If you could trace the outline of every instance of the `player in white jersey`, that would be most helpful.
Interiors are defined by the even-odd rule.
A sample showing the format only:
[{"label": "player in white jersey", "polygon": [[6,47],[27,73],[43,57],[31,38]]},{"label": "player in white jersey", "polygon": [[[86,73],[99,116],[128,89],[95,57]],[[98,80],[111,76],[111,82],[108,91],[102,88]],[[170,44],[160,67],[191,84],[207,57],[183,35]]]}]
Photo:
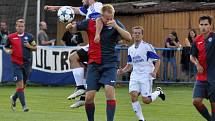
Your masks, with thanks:
[{"label": "player in white jersey", "polygon": [[157,97],[159,97],[163,100],[165,100],[165,96],[164,93],[160,87],[157,87],[157,90],[152,93],[152,82],[155,77],[156,79],[156,74],[158,71],[160,65],[160,61],[159,57],[156,53],[152,45],[147,43],[143,41],[143,29],[141,26],[137,26],[132,28],[132,35],[134,42],[134,43],[128,50],[128,61],[126,66],[122,69],[123,68],[117,70],[119,75],[125,73],[133,68],[130,78],[129,87],[129,92],[131,97],[132,105],[134,111],[139,119],[139,121],[145,121],[144,117],[142,113],[142,109],[140,104],[138,101],[138,96],[141,95],[143,103],[148,104],[156,100]]}]

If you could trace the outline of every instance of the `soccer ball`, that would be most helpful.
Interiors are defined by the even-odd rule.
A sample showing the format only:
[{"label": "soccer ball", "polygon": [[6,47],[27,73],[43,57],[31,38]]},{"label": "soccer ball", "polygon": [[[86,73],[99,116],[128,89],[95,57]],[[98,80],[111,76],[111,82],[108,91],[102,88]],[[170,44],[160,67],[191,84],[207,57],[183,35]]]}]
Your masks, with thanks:
[{"label": "soccer ball", "polygon": [[68,23],[72,21],[74,19],[75,15],[74,11],[71,7],[67,6],[62,6],[64,7],[61,7],[58,11],[57,15],[59,20],[60,21],[64,23]]}]

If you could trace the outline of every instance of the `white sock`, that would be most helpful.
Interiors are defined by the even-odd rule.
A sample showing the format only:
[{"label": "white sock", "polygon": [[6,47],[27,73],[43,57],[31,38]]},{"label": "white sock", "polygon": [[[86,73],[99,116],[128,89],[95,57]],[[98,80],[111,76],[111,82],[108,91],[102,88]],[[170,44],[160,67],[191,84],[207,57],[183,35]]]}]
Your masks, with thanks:
[{"label": "white sock", "polygon": [[76,83],[76,86],[84,85],[87,83],[85,82],[84,84],[84,68],[81,67],[79,68],[72,69],[74,78]]},{"label": "white sock", "polygon": [[160,93],[160,91],[154,91],[151,95],[152,102],[156,100]]},{"label": "white sock", "polygon": [[144,121],[144,118],[142,113],[142,109],[140,104],[139,101],[135,101],[137,102],[133,102],[132,105],[134,111],[136,115],[139,119],[139,120],[143,120]]}]

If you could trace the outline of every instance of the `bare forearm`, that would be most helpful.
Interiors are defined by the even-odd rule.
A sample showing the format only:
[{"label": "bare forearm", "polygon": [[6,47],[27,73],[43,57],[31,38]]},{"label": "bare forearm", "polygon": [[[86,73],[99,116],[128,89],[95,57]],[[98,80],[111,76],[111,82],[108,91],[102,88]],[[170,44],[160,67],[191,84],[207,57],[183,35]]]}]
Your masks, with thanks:
[{"label": "bare forearm", "polygon": [[190,60],[193,64],[197,65],[198,63],[198,62],[197,58],[191,55],[190,56]]},{"label": "bare forearm", "polygon": [[132,69],[132,65],[131,64],[127,64],[122,70],[124,74],[125,73],[131,70]]},{"label": "bare forearm", "polygon": [[160,67],[160,60],[157,60],[155,63],[154,73],[157,73]]},{"label": "bare forearm", "polygon": [[117,25],[116,27],[115,27],[117,31],[118,31],[122,38],[128,41],[131,41],[132,39],[131,34],[127,31],[123,29]]}]

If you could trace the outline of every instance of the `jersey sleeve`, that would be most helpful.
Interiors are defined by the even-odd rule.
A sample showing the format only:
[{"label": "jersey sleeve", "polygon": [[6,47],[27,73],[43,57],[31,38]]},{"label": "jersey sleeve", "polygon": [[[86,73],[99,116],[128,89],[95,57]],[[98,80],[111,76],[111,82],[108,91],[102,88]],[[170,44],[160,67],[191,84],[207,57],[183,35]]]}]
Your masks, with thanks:
[{"label": "jersey sleeve", "polygon": [[131,55],[130,48],[128,50],[127,63],[127,64],[131,64],[132,66],[132,59]]},{"label": "jersey sleeve", "polygon": [[82,16],[86,16],[88,11],[86,6],[83,6],[79,8],[79,11]]},{"label": "jersey sleeve", "polygon": [[88,27],[89,19],[85,20],[87,19],[84,20],[79,22],[77,22],[77,31],[87,31]]},{"label": "jersey sleeve", "polygon": [[100,2],[96,2],[94,5],[95,14],[96,13],[100,13],[101,15],[101,10],[103,6],[104,5]]},{"label": "jersey sleeve", "polygon": [[197,58],[198,56],[198,49],[196,45],[196,42],[193,42],[191,49],[190,55],[191,55]]},{"label": "jersey sleeve", "polygon": [[157,54],[154,48],[151,44],[149,44],[149,48],[147,52],[147,61],[155,61],[160,59],[160,58]]},{"label": "jersey sleeve", "polygon": [[102,6],[103,6],[101,2],[97,2],[93,4],[90,8],[90,9],[92,12],[93,13],[89,14],[89,18],[92,19],[96,19],[100,17],[101,17],[101,12]]}]

